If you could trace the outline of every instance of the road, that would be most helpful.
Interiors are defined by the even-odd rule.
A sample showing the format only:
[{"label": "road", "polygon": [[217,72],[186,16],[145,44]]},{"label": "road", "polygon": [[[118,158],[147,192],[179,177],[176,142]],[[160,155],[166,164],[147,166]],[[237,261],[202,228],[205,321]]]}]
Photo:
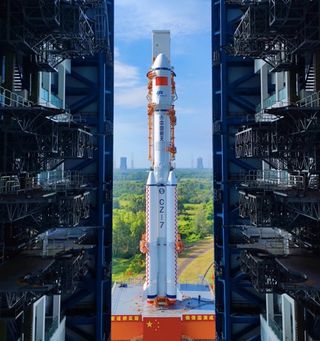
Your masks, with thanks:
[{"label": "road", "polygon": [[184,252],[185,256],[179,256],[178,261],[178,277],[179,277],[190,263],[196,258],[213,248],[213,239],[204,239],[194,244]]}]

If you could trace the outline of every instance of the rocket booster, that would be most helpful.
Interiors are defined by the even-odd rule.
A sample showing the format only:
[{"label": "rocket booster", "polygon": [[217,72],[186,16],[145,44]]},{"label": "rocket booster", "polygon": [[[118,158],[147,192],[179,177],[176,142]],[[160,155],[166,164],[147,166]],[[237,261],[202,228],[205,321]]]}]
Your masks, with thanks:
[{"label": "rocket booster", "polygon": [[146,232],[142,237],[140,244],[140,250],[146,254],[146,280],[144,287],[148,302],[162,304],[171,304],[176,301],[177,289],[177,253],[182,250],[181,239],[177,230],[177,182],[175,177],[173,163],[176,151],[174,144],[174,127],[176,123],[175,111],[173,104],[176,98],[174,74],[168,58],[165,53],[159,53],[156,57],[150,70],[147,75],[149,81],[148,86],[148,92],[149,150],[149,158],[151,166],[146,186]]}]

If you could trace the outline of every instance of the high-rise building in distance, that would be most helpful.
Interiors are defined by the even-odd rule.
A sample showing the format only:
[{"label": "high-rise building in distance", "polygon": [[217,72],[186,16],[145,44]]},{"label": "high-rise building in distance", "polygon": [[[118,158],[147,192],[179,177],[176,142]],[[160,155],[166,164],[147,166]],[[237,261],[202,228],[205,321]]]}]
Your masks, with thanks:
[{"label": "high-rise building in distance", "polygon": [[120,160],[120,169],[123,170],[127,170],[127,157],[121,157]]},{"label": "high-rise building in distance", "polygon": [[197,169],[203,169],[204,168],[203,163],[203,158],[202,157],[198,157],[197,160]]}]

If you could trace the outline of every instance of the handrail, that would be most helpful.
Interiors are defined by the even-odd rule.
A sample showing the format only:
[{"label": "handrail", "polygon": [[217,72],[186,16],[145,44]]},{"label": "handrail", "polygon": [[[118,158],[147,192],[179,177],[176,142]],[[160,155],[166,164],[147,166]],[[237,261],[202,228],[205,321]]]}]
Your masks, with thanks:
[{"label": "handrail", "polygon": [[320,105],[320,92],[315,92],[303,98],[296,102],[296,104],[300,107],[319,107]]},{"label": "handrail", "polygon": [[306,184],[306,180],[304,176],[300,175],[290,174],[284,171],[270,170],[258,170],[256,171],[250,171],[246,176],[244,182],[250,187],[259,184],[259,187],[270,188],[270,187],[285,188],[291,188],[304,189]]},{"label": "handrail", "polygon": [[57,190],[61,191],[69,189],[82,188],[87,185],[90,181],[90,177],[82,174],[77,171],[73,171],[55,172],[49,171],[40,173],[36,176],[26,177],[20,177],[20,178],[16,175],[0,175],[0,194],[18,194],[24,191],[32,190],[37,189],[48,190],[52,191]]},{"label": "handrail", "polygon": [[[27,99],[23,96],[1,86],[0,87],[0,107],[31,107],[35,106],[35,103]],[[40,99],[37,104],[46,107],[50,107],[51,104],[58,108],[62,108],[63,104],[62,99],[52,94],[51,95],[51,102],[49,102],[49,92],[45,89],[41,88]]]},{"label": "handrail", "polygon": [[34,105],[34,103],[33,102],[26,99],[22,96],[12,91],[1,86],[0,87],[0,106],[5,107],[30,107]]}]

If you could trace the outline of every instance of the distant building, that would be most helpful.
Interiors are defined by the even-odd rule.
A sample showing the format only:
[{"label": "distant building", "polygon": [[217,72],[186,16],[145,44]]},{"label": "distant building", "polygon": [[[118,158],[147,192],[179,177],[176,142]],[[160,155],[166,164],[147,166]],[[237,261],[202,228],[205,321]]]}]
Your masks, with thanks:
[{"label": "distant building", "polygon": [[203,158],[202,157],[198,157],[197,160],[197,169],[203,169],[204,168],[203,163]]},{"label": "distant building", "polygon": [[120,160],[120,169],[123,170],[127,170],[127,157],[121,157]]}]

